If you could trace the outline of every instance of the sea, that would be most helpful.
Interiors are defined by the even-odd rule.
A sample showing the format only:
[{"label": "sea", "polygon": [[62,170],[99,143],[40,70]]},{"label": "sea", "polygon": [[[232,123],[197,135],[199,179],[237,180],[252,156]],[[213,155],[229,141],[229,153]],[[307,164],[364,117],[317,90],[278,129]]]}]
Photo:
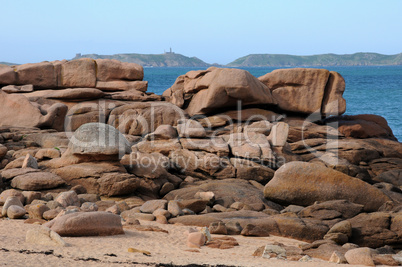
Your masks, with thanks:
[{"label": "sea", "polygon": [[[346,100],[347,107],[345,115],[370,114],[375,114],[384,117],[387,121],[397,139],[402,143],[402,66],[328,66],[323,68],[340,73],[344,77],[346,85],[345,91],[343,95]],[[177,77],[186,73],[191,70],[201,70],[206,68],[157,67],[159,68],[144,68],[144,80],[148,81],[148,91],[158,94],[162,94],[167,89],[173,85]],[[248,71],[253,75],[258,77],[279,68],[269,67],[249,67],[247,68],[240,68]]]}]

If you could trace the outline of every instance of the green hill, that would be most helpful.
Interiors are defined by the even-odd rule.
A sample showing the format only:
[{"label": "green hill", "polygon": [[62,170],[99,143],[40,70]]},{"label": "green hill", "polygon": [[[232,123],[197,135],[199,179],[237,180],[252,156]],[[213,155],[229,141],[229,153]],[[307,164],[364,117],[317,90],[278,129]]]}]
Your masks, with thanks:
[{"label": "green hill", "polygon": [[280,66],[284,67],[305,66],[358,66],[381,65],[402,65],[402,53],[395,55],[384,55],[376,53],[357,53],[353,54],[342,55],[332,54],[328,54],[305,56],[300,56],[280,54],[252,54],[235,60],[226,65],[232,67],[276,67]]},{"label": "green hill", "polygon": [[136,63],[141,65],[145,67],[205,67],[212,66],[195,57],[187,57],[180,54],[169,52],[171,53],[159,54],[123,54],[107,55],[89,54],[76,56],[74,59],[82,58],[105,59],[116,59],[125,62]]},{"label": "green hill", "polygon": [[6,62],[0,62],[0,65],[6,65],[10,66],[14,65],[18,65],[18,64]]}]

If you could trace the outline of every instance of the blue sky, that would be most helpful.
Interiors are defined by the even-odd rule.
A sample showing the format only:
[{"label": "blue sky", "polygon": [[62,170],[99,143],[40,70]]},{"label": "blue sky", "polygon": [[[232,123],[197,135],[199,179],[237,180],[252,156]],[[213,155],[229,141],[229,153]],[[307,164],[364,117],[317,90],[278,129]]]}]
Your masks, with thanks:
[{"label": "blue sky", "polygon": [[74,0],[64,1],[0,0],[0,24],[2,28],[0,32],[0,61],[17,63],[38,62],[46,60],[71,59],[77,53],[86,54],[90,53],[105,54],[128,53],[160,54],[172,47],[173,51],[188,56],[195,56],[209,63],[226,64],[244,55],[260,53],[306,55],[327,53],[346,54],[358,52],[376,52],[386,54],[402,53],[402,0],[339,0],[335,1],[315,0],[248,1],[227,0],[180,1],[176,0],[152,1],[136,1]]}]

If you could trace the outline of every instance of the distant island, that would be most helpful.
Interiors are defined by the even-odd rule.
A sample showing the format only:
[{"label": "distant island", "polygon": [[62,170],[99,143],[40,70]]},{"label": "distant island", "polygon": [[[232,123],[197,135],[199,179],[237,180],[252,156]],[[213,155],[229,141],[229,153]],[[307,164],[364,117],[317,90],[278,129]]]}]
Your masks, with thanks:
[{"label": "distant island", "polygon": [[[77,54],[73,59],[85,58],[100,59],[116,59],[125,62],[136,63],[146,67],[185,67],[206,68],[212,66],[225,67],[305,67],[309,66],[313,67],[334,66],[363,66],[402,65],[402,53],[394,55],[385,55],[377,53],[358,53],[341,55],[335,54],[325,54],[305,56],[301,56],[281,54],[252,54],[237,59],[227,65],[209,64],[196,57],[188,57],[174,52],[170,51],[162,54],[145,54],[129,53],[109,55],[87,54]],[[0,64],[9,65],[19,65],[14,63],[4,62],[0,62]]]},{"label": "distant island", "polygon": [[14,65],[18,65],[18,64],[7,62],[0,62],[0,65],[6,65],[10,66]]},{"label": "distant island", "polygon": [[123,62],[136,63],[141,65],[145,67],[207,67],[211,66],[211,65],[195,57],[187,57],[183,55],[175,53],[170,51],[163,54],[122,54],[108,55],[88,54],[82,55],[78,53],[74,59],[82,58],[105,59],[115,59],[119,60]]},{"label": "distant island", "polygon": [[361,66],[384,65],[402,65],[402,53],[394,55],[384,55],[376,53],[357,53],[353,54],[340,55],[334,54],[326,54],[306,56],[300,56],[280,54],[252,54],[235,60],[226,65],[232,67],[285,67],[308,66]]}]

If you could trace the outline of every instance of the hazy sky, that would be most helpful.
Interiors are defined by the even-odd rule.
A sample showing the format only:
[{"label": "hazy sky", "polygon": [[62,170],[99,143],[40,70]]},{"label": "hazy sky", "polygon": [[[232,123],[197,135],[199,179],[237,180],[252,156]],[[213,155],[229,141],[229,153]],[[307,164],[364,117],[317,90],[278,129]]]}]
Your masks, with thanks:
[{"label": "hazy sky", "polygon": [[334,1],[318,0],[276,0],[272,1],[240,0],[215,0],[191,1],[165,0],[161,1],[149,0],[136,1],[74,0],[63,1],[47,0],[0,0],[0,26],[0,61],[17,63],[38,62],[46,60],[71,59],[77,53],[86,54],[90,53],[105,54],[129,53],[159,54],[172,47],[173,51],[188,56],[195,56],[209,63],[225,64],[247,54],[265,53],[306,55],[327,53],[346,54],[358,52],[376,52],[386,54],[402,53],[402,0],[338,0]]}]

